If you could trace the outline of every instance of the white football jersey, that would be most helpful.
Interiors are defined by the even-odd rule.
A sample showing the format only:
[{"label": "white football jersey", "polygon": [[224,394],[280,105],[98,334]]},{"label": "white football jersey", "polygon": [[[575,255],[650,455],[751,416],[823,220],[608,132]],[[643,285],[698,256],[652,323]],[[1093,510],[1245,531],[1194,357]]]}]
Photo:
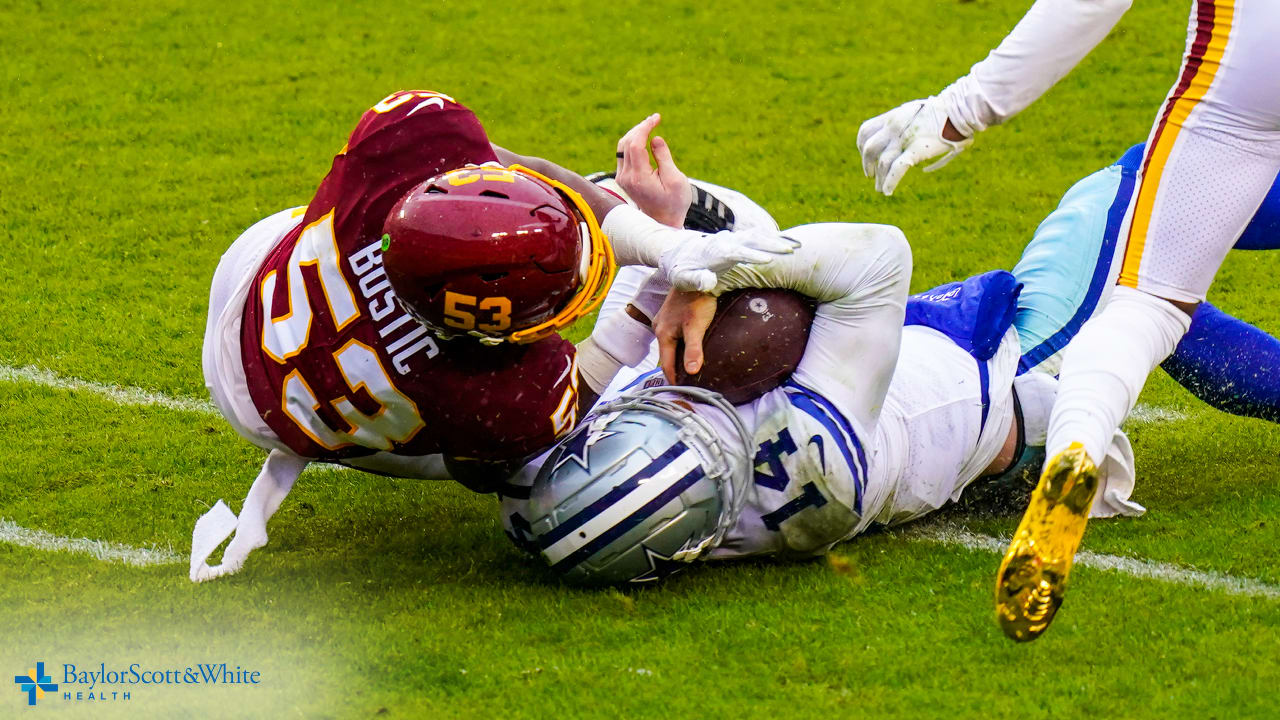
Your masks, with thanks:
[{"label": "white football jersey", "polygon": [[[755,444],[747,450],[753,461],[753,480],[745,509],[719,545],[708,554],[708,560],[766,554],[793,557],[817,554],[874,526],[894,525],[916,519],[954,500],[995,458],[1004,444],[1013,415],[1012,384],[1020,352],[1016,332],[1007,332],[996,355],[982,365],[942,333],[923,326],[903,328],[901,350],[883,407],[873,431],[864,434],[818,389],[791,381],[738,408]],[[613,399],[627,390],[664,384],[660,371],[654,370],[607,392],[601,401]],[[727,419],[710,407],[698,407],[726,441],[735,436]]]},{"label": "white football jersey", "polygon": [[[740,449],[752,463],[752,480],[744,509],[719,544],[702,557],[727,558],[755,555],[810,556],[873,526],[904,522],[939,508],[953,498],[995,458],[1004,443],[1013,415],[1011,386],[1020,353],[1016,332],[1007,331],[994,357],[981,364],[943,333],[921,326],[902,327],[911,258],[899,231],[885,226],[823,225],[795,227],[784,232],[802,242],[796,253],[767,264],[730,270],[725,289],[754,286],[791,288],[820,301],[800,365],[787,383],[736,409],[752,435],[752,447]],[[604,403],[630,390],[664,384],[663,376],[649,364],[649,372],[624,370],[601,395]],[[737,442],[731,422],[712,406],[697,407],[725,443]],[[514,485],[530,486],[542,461],[539,457],[512,481]],[[504,519],[521,512],[522,500],[504,498]]]}]

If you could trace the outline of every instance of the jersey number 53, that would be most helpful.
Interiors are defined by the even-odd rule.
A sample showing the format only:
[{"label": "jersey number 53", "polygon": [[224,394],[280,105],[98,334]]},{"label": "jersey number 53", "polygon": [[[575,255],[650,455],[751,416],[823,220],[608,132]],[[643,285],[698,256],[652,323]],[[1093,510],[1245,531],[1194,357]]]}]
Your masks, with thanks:
[{"label": "jersey number 53", "polygon": [[[282,390],[282,410],[301,430],[322,447],[332,451],[353,444],[381,450],[391,450],[395,443],[408,443],[425,425],[415,403],[396,388],[374,348],[352,338],[331,355],[352,395],[363,388],[382,408],[371,415],[358,410],[345,395],[330,403],[349,426],[344,430],[333,430],[319,415],[320,402],[299,370],[294,370],[285,378]],[[263,277],[261,288],[263,326],[261,330],[262,350],[280,364],[302,352],[310,341],[314,317],[302,271],[303,266],[315,267],[336,333],[361,316],[353,293],[342,272],[331,212],[305,227],[294,247],[287,267],[286,290],[290,310],[279,317],[272,317],[272,301],[279,280],[274,270]]]}]

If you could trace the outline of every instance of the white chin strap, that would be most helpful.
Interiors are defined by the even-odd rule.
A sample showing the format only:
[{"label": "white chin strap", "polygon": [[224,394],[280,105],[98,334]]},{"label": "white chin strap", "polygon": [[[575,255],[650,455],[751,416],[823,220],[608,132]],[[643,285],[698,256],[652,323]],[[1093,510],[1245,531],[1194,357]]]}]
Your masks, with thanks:
[{"label": "white chin strap", "polygon": [[579,283],[585,285],[589,275],[591,265],[592,251],[590,231],[587,222],[583,221],[579,223],[580,237],[580,247]]}]

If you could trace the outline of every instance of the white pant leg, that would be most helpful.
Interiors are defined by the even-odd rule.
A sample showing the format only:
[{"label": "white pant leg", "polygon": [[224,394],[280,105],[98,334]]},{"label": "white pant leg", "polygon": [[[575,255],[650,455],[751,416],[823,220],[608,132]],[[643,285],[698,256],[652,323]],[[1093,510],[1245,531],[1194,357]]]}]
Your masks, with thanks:
[{"label": "white pant leg", "polygon": [[1218,0],[1193,4],[1183,66],[1152,128],[1137,191],[1124,230],[1127,241],[1119,283],[1167,299],[1184,302],[1202,302],[1223,259],[1258,208],[1280,169],[1280,4],[1270,0]]},{"label": "white pant leg", "polygon": [[287,450],[258,414],[249,395],[242,359],[240,333],[245,301],[254,276],[265,256],[302,218],[302,207],[279,212],[260,221],[244,232],[223,255],[212,280],[208,316],[202,351],[202,363],[205,382],[215,405],[224,417],[241,436],[263,449]]}]

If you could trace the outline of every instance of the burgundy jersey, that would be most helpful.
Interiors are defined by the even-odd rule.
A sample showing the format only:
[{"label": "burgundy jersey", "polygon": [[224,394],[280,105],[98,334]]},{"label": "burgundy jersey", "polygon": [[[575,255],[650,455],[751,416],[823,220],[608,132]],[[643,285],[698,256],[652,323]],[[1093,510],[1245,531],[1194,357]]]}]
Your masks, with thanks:
[{"label": "burgundy jersey", "polygon": [[300,224],[271,250],[256,274],[247,299],[241,331],[242,355],[252,400],[265,422],[289,448],[305,457],[338,460],[382,450],[411,456],[435,453],[482,459],[513,459],[543,448],[574,424],[578,385],[573,344],[555,336],[529,345],[480,346],[469,339],[439,341],[399,308],[381,265],[381,234],[386,215],[403,194],[423,181],[446,170],[496,160],[482,126],[468,109],[438,92],[396,92],[365,113],[319,187]]}]

